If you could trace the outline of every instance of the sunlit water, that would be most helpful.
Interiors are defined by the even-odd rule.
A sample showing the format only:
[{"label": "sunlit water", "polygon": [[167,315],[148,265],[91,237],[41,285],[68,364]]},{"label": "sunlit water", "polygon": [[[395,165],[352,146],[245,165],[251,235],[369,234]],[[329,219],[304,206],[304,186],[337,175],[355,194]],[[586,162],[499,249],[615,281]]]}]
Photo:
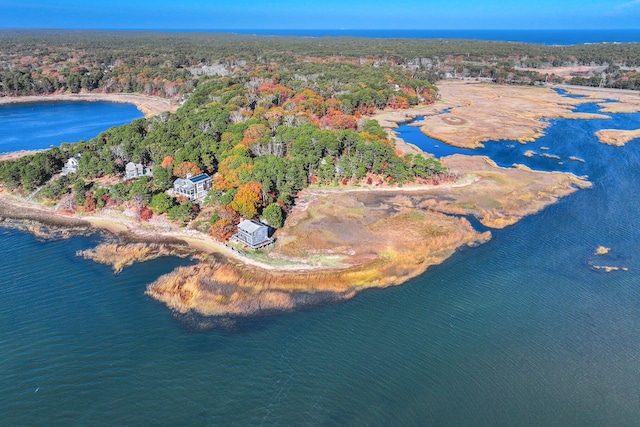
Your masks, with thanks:
[{"label": "sunlit water", "polygon": [[47,102],[0,105],[0,153],[5,153],[23,150],[42,149],[58,146],[64,142],[73,142],[83,139],[87,140],[96,136],[101,132],[112,126],[121,125],[143,116],[136,106],[130,104],[107,102],[61,101],[63,102]]},{"label": "sunlit water", "polygon": [[[167,258],[133,266],[116,276],[107,267],[77,258],[74,252],[98,244],[98,237],[44,242],[21,232],[0,229],[0,425],[332,425],[395,426],[424,425],[497,426],[636,425],[640,415],[640,203],[640,140],[620,148],[601,145],[592,134],[597,128],[640,128],[640,114],[619,114],[608,120],[554,121],[543,139],[525,146],[510,142],[489,143],[481,153],[504,165],[523,163],[540,170],[563,170],[589,176],[594,188],[580,191],[506,229],[493,232],[493,239],[480,247],[462,250],[443,264],[399,287],[366,291],[346,302],[212,328],[202,319],[175,317],[166,307],[144,295],[145,285],[161,274],[190,261]],[[630,268],[627,272],[602,273],[591,269],[589,263]],[[521,155],[529,148],[541,154],[543,146],[562,160]],[[592,254],[599,244],[612,248],[610,254],[600,258]],[[569,155],[583,158],[585,162],[568,161]]]}]

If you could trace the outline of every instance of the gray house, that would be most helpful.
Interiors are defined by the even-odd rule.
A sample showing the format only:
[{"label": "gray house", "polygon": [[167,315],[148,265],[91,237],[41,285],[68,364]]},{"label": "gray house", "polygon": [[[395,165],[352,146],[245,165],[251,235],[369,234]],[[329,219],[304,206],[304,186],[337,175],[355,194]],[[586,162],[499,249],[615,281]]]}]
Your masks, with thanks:
[{"label": "gray house", "polygon": [[128,162],[125,167],[125,172],[124,179],[126,180],[139,178],[143,176],[147,176],[151,177],[153,176],[151,168],[150,168],[139,163]]},{"label": "gray house", "polygon": [[179,178],[174,181],[173,188],[171,189],[171,193],[176,196],[184,196],[193,201],[203,200],[209,190],[212,186],[212,178],[204,173],[194,177],[189,176],[188,174],[186,178]]},{"label": "gray house", "polygon": [[269,227],[259,222],[252,220],[243,220],[238,225],[238,232],[233,237],[233,239],[242,243],[254,249],[258,249],[271,243],[275,240],[269,237]]},{"label": "gray house", "polygon": [[63,175],[67,175],[72,173],[76,173],[79,165],[80,157],[81,159],[81,154],[78,154],[73,157],[69,158],[65,163],[62,169],[61,174]]}]

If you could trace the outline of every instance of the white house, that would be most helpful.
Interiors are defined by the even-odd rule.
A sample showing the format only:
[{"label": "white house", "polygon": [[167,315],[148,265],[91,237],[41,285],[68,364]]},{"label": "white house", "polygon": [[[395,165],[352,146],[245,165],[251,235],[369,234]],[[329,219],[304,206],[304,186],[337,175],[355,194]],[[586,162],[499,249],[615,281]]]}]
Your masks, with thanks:
[{"label": "white house", "polygon": [[179,178],[174,181],[173,188],[171,189],[171,193],[176,196],[184,196],[193,201],[203,200],[209,190],[212,186],[212,178],[204,173],[194,177],[189,176],[188,174],[186,178]]},{"label": "white house", "polygon": [[151,177],[153,176],[151,168],[150,168],[139,163],[128,162],[125,167],[125,172],[124,179],[126,180],[139,178],[143,176],[147,176]]},{"label": "white house", "polygon": [[81,154],[78,154],[73,157],[69,158],[65,163],[62,169],[61,174],[63,175],[67,175],[72,173],[76,173],[79,165],[80,157],[81,159]]},{"label": "white house", "polygon": [[269,237],[269,227],[257,221],[251,220],[243,220],[238,225],[238,231],[232,238],[232,239],[242,243],[254,249],[258,249],[271,243],[275,240]]}]

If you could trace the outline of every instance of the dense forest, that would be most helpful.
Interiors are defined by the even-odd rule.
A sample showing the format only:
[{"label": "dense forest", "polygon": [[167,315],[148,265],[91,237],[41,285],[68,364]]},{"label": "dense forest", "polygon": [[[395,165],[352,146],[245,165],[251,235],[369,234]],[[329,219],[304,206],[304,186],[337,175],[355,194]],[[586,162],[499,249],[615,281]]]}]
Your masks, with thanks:
[{"label": "dense forest", "polygon": [[[418,181],[435,183],[451,178],[438,161],[419,155],[403,155],[395,150],[394,144],[376,121],[367,119],[368,114],[384,108],[404,108],[421,103],[428,103],[437,98],[437,88],[424,79],[416,78],[414,73],[389,64],[373,67],[368,64],[332,63],[328,64],[302,63],[281,67],[276,64],[249,66],[231,76],[200,76],[195,89],[176,113],[138,120],[123,126],[111,128],[94,139],[61,146],[13,161],[0,162],[0,179],[6,190],[26,194],[42,186],[37,196],[44,202],[62,209],[89,212],[105,208],[133,208],[139,220],[166,213],[169,219],[185,224],[196,218],[192,225],[223,241],[230,237],[241,218],[261,218],[277,229],[281,226],[299,191],[311,185],[395,185]],[[213,188],[202,203],[166,194],[176,178],[204,173],[214,176]],[[153,167],[153,176],[127,181],[122,179],[125,164],[132,161]],[[59,176],[64,161],[78,155],[79,163],[76,173]]]},{"label": "dense forest", "polygon": [[[0,162],[0,182],[4,190],[28,194],[37,189],[37,199],[63,210],[90,212],[106,208],[129,209],[140,221],[164,214],[171,220],[207,231],[220,240],[228,240],[240,218],[259,218],[276,228],[281,227],[298,193],[311,185],[400,185],[410,182],[439,182],[452,178],[436,160],[419,155],[402,155],[377,122],[366,118],[373,112],[388,108],[399,109],[432,102],[439,97],[435,83],[442,78],[482,79],[503,83],[534,84],[567,80],[540,70],[551,67],[584,65],[602,67],[602,74],[572,76],[571,83],[639,88],[640,44],[556,46],[460,40],[260,37],[209,33],[196,33],[20,31],[2,30],[0,34],[0,96],[87,92],[122,93],[133,92],[164,97],[183,104],[178,111],[112,128],[92,140],[68,144],[12,161]],[[197,202],[166,193],[177,177],[206,173],[213,177],[213,188],[205,200]],[[121,177],[129,161],[152,167],[153,175],[127,181]],[[59,175],[64,162],[74,156],[80,160],[76,173]]]},{"label": "dense forest", "polygon": [[372,39],[349,37],[316,38],[268,37],[214,33],[181,33],[19,30],[0,30],[0,96],[89,91],[114,92],[135,92],[172,98],[191,93],[202,75],[231,75],[249,70],[258,65],[271,66],[275,64],[291,72],[304,65],[325,63],[399,67],[413,73],[415,77],[433,82],[446,77],[482,78],[502,83],[532,84],[544,82],[568,82],[548,71],[551,67],[570,66],[601,66],[602,70],[592,75],[575,75],[570,83],[633,89],[640,88],[640,44],[600,44],[565,46],[550,46],[533,44],[464,40],[412,39]]}]

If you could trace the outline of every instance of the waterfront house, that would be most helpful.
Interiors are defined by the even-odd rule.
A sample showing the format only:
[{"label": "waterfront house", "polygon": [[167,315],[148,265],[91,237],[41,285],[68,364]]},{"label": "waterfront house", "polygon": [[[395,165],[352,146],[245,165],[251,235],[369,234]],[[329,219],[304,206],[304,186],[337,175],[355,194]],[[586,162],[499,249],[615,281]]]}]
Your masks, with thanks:
[{"label": "waterfront house", "polygon": [[76,173],[79,165],[80,157],[81,159],[81,154],[77,154],[66,161],[62,169],[61,174],[63,175],[67,175],[72,173]]},{"label": "waterfront house", "polygon": [[125,167],[125,172],[124,179],[127,180],[139,178],[143,176],[147,176],[151,177],[153,176],[151,168],[150,168],[139,163],[128,162]]},{"label": "waterfront house", "polygon": [[231,238],[254,249],[258,249],[271,243],[275,240],[269,237],[269,227],[257,221],[251,220],[243,220],[238,225],[238,232]]},{"label": "waterfront house", "polygon": [[212,186],[212,178],[204,173],[193,177],[189,175],[185,178],[179,178],[175,180],[171,192],[175,196],[184,196],[193,201],[199,201],[203,200],[209,190]]}]

